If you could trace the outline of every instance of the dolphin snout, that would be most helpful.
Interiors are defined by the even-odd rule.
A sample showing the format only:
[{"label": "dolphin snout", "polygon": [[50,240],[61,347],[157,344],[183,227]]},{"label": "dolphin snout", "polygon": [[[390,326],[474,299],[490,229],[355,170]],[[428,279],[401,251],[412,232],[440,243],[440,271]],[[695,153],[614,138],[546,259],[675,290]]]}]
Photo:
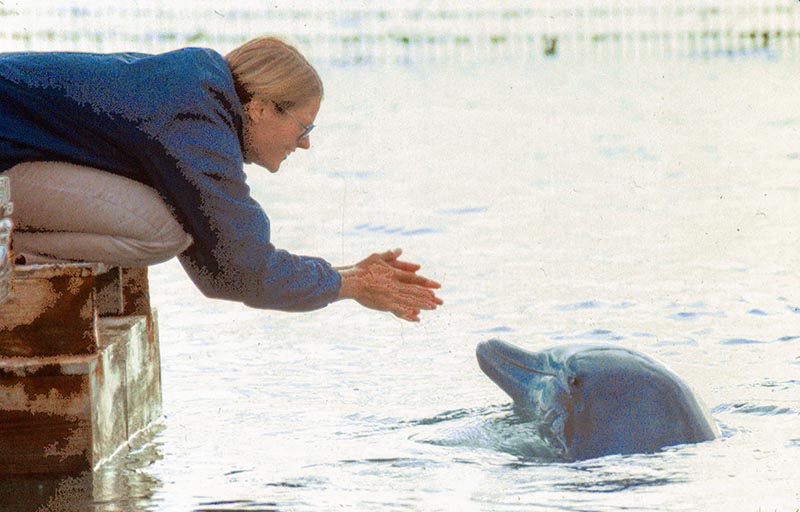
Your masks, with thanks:
[{"label": "dolphin snout", "polygon": [[478,361],[479,366],[483,372],[491,377],[489,373],[491,370],[491,366],[488,364],[491,360],[492,349],[491,348],[491,340],[480,341],[476,347],[476,357]]},{"label": "dolphin snout", "polygon": [[499,340],[485,340],[478,343],[476,347],[476,356],[478,359],[479,363],[483,360],[488,359],[493,352],[492,347],[492,343]]},{"label": "dolphin snout", "polygon": [[521,370],[536,373],[551,374],[547,370],[547,359],[545,355],[540,352],[532,352],[498,339],[490,339],[478,343],[476,350],[476,355],[480,363],[493,361],[516,367]]},{"label": "dolphin snout", "polygon": [[533,382],[540,380],[544,376],[551,376],[550,372],[546,371],[546,357],[541,353],[528,351],[498,339],[490,339],[479,343],[476,348],[476,354],[480,368],[487,376],[516,401],[526,396]]}]

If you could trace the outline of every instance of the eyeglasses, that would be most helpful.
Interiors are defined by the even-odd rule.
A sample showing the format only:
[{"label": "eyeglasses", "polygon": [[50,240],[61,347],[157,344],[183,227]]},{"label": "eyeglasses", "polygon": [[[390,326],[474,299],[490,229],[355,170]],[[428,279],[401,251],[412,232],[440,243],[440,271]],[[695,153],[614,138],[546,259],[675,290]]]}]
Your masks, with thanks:
[{"label": "eyeglasses", "polygon": [[276,102],[273,101],[274,106],[278,112],[287,114],[290,118],[294,120],[303,130],[299,137],[297,139],[298,143],[309,136],[310,132],[316,127],[313,123],[308,125],[305,124],[299,120],[294,116],[285,108],[281,106]]}]

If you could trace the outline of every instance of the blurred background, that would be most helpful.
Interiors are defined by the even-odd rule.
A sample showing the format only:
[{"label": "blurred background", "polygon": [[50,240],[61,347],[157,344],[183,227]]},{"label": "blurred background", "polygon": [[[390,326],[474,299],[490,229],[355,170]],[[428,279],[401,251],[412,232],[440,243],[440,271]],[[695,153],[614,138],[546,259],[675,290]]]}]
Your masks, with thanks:
[{"label": "blurred background", "polygon": [[319,2],[296,0],[218,2],[214,0],[168,3],[155,0],[140,0],[114,4],[100,0],[3,0],[0,4],[0,50],[43,50],[122,51],[135,47],[138,51],[155,52],[188,45],[210,46],[221,49],[233,47],[256,35],[275,32],[291,39],[313,62],[343,65],[434,62],[439,63],[466,63],[504,59],[532,61],[548,58],[594,59],[600,56],[631,58],[708,56],[767,50],[797,54],[800,47],[800,8],[797,2],[786,0],[668,0],[657,2],[642,0],[501,0],[489,3],[475,0],[410,0],[387,2],[364,0],[334,0]]}]

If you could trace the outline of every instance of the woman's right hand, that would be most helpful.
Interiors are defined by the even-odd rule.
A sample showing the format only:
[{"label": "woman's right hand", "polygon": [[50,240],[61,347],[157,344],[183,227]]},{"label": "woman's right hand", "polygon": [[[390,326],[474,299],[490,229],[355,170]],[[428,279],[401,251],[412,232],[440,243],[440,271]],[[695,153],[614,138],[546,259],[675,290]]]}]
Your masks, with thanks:
[{"label": "woman's right hand", "polygon": [[365,307],[381,311],[387,311],[404,320],[418,322],[420,310],[432,310],[444,303],[432,291],[442,286],[437,282],[417,274],[420,265],[414,263],[399,261],[398,258],[402,252],[400,248],[382,253],[373,254],[355,265],[337,269],[341,276],[341,286],[337,300],[352,298]]}]

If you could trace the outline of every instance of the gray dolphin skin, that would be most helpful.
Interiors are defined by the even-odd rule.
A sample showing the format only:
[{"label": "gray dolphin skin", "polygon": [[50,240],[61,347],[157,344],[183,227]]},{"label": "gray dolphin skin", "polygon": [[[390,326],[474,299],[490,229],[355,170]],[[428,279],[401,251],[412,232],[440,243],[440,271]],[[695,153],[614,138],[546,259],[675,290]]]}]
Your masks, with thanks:
[{"label": "gray dolphin skin", "polygon": [[536,352],[529,351],[500,340],[492,339],[478,344],[476,352],[479,365],[483,372],[513,399],[516,412],[524,418],[539,422],[539,433],[560,458],[567,460],[583,460],[614,454],[651,453],[665,447],[714,439],[717,435],[717,429],[709,413],[677,375],[660,363],[641,353],[617,346],[605,345],[563,345]]}]

